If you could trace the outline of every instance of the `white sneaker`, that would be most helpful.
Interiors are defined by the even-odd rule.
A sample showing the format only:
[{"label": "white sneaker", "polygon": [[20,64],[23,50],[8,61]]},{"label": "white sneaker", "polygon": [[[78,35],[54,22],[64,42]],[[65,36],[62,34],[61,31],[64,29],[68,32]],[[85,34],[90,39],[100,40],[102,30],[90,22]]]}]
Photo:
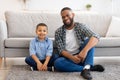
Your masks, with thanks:
[{"label": "white sneaker", "polygon": [[50,67],[48,67],[48,71],[50,71],[54,72],[54,66]]},{"label": "white sneaker", "polygon": [[54,72],[54,66],[52,66],[52,72]]},{"label": "white sneaker", "polygon": [[32,66],[31,68],[30,66],[31,71],[34,71]]}]

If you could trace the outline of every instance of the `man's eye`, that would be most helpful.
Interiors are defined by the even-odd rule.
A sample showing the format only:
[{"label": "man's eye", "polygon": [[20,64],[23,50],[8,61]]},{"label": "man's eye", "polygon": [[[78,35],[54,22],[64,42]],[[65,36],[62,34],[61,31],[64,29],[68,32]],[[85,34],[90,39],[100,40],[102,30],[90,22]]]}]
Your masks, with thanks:
[{"label": "man's eye", "polygon": [[66,17],[61,17],[64,19]]},{"label": "man's eye", "polygon": [[65,15],[68,17],[71,15],[69,14]]}]

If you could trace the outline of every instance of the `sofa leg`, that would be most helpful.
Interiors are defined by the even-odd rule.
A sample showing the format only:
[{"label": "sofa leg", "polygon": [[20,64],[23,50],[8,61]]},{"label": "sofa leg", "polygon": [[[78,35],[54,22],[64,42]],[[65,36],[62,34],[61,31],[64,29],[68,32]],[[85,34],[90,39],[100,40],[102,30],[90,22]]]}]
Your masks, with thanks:
[{"label": "sofa leg", "polygon": [[0,61],[2,61],[2,57],[0,57]]},{"label": "sofa leg", "polygon": [[2,65],[2,57],[0,57],[0,65]]},{"label": "sofa leg", "polygon": [[[0,65],[2,65],[2,61],[5,68],[6,66],[6,58],[0,57]],[[3,59],[4,59],[4,60],[3,61]]]},{"label": "sofa leg", "polygon": [[4,67],[6,67],[6,57],[4,57]]}]

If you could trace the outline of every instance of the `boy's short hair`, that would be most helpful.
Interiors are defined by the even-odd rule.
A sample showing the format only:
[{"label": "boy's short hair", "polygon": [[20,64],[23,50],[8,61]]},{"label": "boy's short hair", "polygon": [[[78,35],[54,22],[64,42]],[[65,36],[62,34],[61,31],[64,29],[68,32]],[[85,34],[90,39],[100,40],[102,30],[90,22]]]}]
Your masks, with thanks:
[{"label": "boy's short hair", "polygon": [[39,26],[46,26],[44,27],[48,28],[46,24],[44,23],[40,23],[36,26],[36,30],[37,30]]},{"label": "boy's short hair", "polygon": [[61,11],[62,14],[62,11],[67,10],[73,11],[72,10],[72,9],[68,7],[64,7]]}]

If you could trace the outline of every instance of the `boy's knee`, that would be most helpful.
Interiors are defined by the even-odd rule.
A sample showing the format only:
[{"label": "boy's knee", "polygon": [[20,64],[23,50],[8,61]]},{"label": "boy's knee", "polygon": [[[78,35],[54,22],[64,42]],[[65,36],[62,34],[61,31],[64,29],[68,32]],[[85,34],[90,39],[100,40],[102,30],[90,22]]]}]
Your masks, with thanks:
[{"label": "boy's knee", "polygon": [[33,59],[29,56],[30,57],[26,57],[25,60],[25,62],[28,63]]},{"label": "boy's knee", "polygon": [[28,63],[28,57],[26,57],[25,60],[26,63]]}]

